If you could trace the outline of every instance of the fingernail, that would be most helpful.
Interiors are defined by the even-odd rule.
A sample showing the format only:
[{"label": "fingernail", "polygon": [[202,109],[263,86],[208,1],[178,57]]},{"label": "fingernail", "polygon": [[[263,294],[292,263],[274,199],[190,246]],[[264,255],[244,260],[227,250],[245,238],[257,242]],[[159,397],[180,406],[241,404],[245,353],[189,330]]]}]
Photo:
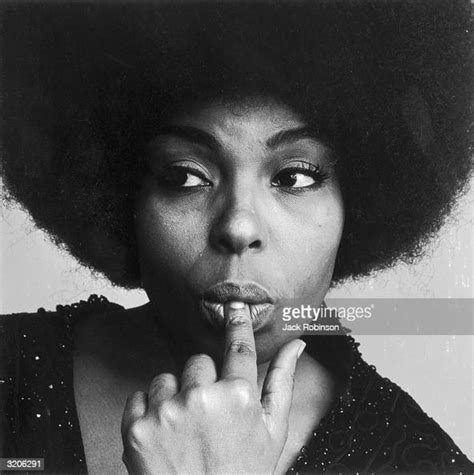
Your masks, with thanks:
[{"label": "fingernail", "polygon": [[247,322],[250,318],[249,307],[245,302],[235,301],[230,301],[225,303],[224,308],[224,316],[226,324],[233,323],[242,323]]},{"label": "fingernail", "polygon": [[297,357],[298,360],[306,347],[306,343],[304,341],[300,341],[300,346],[298,350]]}]

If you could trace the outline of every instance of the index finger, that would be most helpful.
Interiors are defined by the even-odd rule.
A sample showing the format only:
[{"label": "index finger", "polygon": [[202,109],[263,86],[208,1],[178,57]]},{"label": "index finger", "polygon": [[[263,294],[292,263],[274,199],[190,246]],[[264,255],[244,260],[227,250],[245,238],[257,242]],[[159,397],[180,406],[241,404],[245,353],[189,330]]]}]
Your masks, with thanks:
[{"label": "index finger", "polygon": [[222,370],[222,379],[243,378],[257,389],[257,370],[255,340],[253,332],[252,321],[248,304],[241,302],[235,301],[224,304],[224,314],[226,323],[225,338],[225,351]]}]

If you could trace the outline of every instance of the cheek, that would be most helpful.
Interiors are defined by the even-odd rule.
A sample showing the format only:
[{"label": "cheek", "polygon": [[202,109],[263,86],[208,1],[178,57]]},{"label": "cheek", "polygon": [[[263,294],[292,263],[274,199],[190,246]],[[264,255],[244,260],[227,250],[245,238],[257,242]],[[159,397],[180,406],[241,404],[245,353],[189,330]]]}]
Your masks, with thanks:
[{"label": "cheek", "polygon": [[336,200],[331,197],[318,200],[314,203],[309,204],[299,213],[293,214],[293,225],[296,231],[295,238],[305,251],[310,254],[313,252],[318,255],[318,250],[324,251],[328,251],[338,246],[342,232],[343,222],[343,212],[342,205]]},{"label": "cheek", "polygon": [[342,234],[344,218],[342,203],[331,200],[327,200],[318,204],[314,214],[310,218],[308,215],[308,231],[304,238],[301,232],[301,237],[306,243],[306,245],[301,244],[309,260],[321,262],[333,262],[336,256]]},{"label": "cheek", "polygon": [[297,293],[300,294],[306,290],[310,292],[314,290],[315,286],[329,285],[342,233],[344,218],[344,210],[341,196],[337,188],[303,198],[299,197],[287,205],[284,213],[280,213],[280,218],[275,221],[273,236],[279,236],[277,244],[277,250],[282,259],[288,284],[298,283]]},{"label": "cheek", "polygon": [[137,203],[136,220],[136,230],[139,254],[142,269],[145,273],[148,269],[158,269],[162,270],[171,269],[175,272],[180,269],[184,271],[192,265],[205,247],[206,239],[205,231],[206,226],[195,200],[190,199],[178,206],[168,204],[163,198],[155,196],[151,193],[147,193],[146,187]]}]

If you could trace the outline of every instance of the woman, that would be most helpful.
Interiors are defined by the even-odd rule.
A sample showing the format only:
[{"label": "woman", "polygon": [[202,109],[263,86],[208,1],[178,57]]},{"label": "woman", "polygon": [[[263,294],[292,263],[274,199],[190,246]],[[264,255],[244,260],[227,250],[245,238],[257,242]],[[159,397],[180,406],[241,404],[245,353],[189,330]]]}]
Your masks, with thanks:
[{"label": "woman", "polygon": [[[306,337],[306,343],[284,332],[277,314],[284,300],[297,298],[319,308],[330,285],[415,256],[437,228],[469,176],[465,109],[466,65],[449,53],[452,46],[465,55],[464,9],[402,6],[388,14],[376,4],[339,10],[324,4],[266,6],[151,6],[12,6],[6,9],[7,44],[4,50],[7,75],[2,141],[6,156],[2,169],[10,194],[27,207],[38,223],[80,260],[124,287],[144,287],[151,303],[128,311],[101,299],[49,312],[5,318],[4,456],[44,457],[46,471],[106,473],[180,473],[387,472],[459,472],[472,470],[472,464],[433,420],[403,391],[363,362],[354,340],[347,336]],[[445,17],[446,34],[435,27]],[[382,31],[386,41],[374,42]],[[366,28],[354,36],[354,27]]]}]

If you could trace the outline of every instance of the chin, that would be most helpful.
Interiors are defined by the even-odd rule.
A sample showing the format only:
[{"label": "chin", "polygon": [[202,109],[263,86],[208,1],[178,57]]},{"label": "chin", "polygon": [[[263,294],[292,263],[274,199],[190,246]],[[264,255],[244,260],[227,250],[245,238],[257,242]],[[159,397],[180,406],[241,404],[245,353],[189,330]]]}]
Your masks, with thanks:
[{"label": "chin", "polygon": [[260,335],[255,333],[257,357],[257,363],[260,364],[268,362],[272,359],[285,344],[297,338],[301,337],[301,334],[297,333],[292,333],[288,335],[277,334],[275,333],[267,332]]}]

